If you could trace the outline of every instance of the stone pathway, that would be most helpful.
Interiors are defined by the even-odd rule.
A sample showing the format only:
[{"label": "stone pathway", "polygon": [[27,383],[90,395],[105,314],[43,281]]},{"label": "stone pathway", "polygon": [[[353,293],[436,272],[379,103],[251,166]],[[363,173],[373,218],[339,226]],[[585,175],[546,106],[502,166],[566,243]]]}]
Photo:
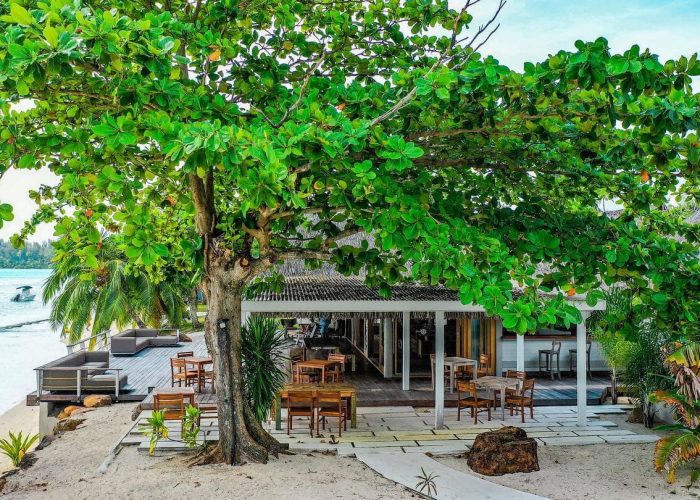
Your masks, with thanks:
[{"label": "stone pathway", "polygon": [[[356,456],[357,452],[370,453],[402,453],[406,454],[425,453],[450,455],[467,451],[478,434],[507,425],[512,425],[524,428],[529,436],[535,438],[541,446],[648,443],[658,441],[658,435],[637,434],[632,431],[618,428],[615,423],[605,419],[606,414],[623,414],[630,408],[623,406],[597,406],[588,408],[588,426],[579,427],[575,407],[561,407],[536,407],[534,419],[526,418],[525,423],[521,423],[520,418],[507,415],[505,421],[495,418],[489,421],[481,417],[476,424],[464,414],[461,421],[457,421],[456,409],[445,409],[445,428],[439,430],[433,429],[434,417],[433,410],[408,407],[360,407],[357,411],[357,428],[344,431],[339,437],[335,418],[330,420],[330,425],[317,436],[310,437],[308,427],[308,419],[295,419],[294,430],[287,436],[285,420],[281,431],[268,428],[275,438],[289,444],[292,451],[335,451],[341,456]],[[122,445],[137,445],[141,451],[148,451],[148,442],[139,429],[150,415],[150,411],[143,411],[129,434],[123,441]],[[176,422],[168,422],[171,439],[159,442],[155,452],[170,452],[187,450],[179,440],[181,426]],[[210,441],[218,439],[218,427],[215,419],[203,419],[201,440],[205,439]]]},{"label": "stone pathway", "polygon": [[436,492],[434,499],[445,500],[471,498],[495,500],[536,500],[544,498],[538,496],[512,489],[451,468],[436,461],[424,454],[408,455],[404,453],[369,453],[357,450],[356,458],[386,478],[413,490],[417,490],[420,475],[433,473]]}]

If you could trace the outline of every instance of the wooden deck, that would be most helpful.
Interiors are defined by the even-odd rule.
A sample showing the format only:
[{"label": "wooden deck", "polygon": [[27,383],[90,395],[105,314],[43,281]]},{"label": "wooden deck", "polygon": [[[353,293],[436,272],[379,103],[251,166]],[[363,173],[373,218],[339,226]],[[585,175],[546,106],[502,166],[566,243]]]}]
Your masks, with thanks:
[{"label": "wooden deck", "polygon": [[[207,351],[203,333],[188,334],[192,339],[191,343],[182,342],[176,347],[150,347],[132,356],[115,356],[110,354],[110,367],[123,369],[122,374],[126,374],[128,378],[127,386],[120,392],[119,401],[141,401],[145,399],[151,388],[171,385],[170,358],[175,357],[179,351],[193,351],[196,356],[207,356]],[[41,401],[64,402],[79,402],[76,394],[44,394],[38,399],[35,391],[27,395],[27,405],[31,406],[36,405]]]},{"label": "wooden deck", "polygon": [[[177,347],[151,347],[132,356],[110,356],[110,367],[121,368],[128,377],[128,385],[119,397],[120,401],[142,402],[142,409],[150,409],[152,405],[152,398],[149,394],[152,387],[170,387],[170,358],[180,351],[192,351],[197,355],[206,355],[207,351],[203,333],[191,334],[192,343],[182,343]],[[387,380],[359,359],[356,372],[351,372],[348,365],[346,381],[357,386],[358,405],[366,407],[389,406],[402,406],[431,407],[434,403],[434,395],[429,377],[421,376],[411,377],[411,391],[402,391],[400,378]],[[576,405],[576,377],[563,377],[562,381],[545,378],[536,378],[535,404],[539,406]],[[610,379],[600,377],[595,377],[588,380],[587,400],[589,405],[600,405],[606,394]],[[40,401],[75,402],[78,398],[73,394],[43,394]],[[216,396],[208,391],[197,395],[197,402],[206,403],[216,403]],[[456,393],[445,392],[445,403],[447,407],[454,406]],[[27,405],[35,405],[39,402],[35,392],[27,396]]]}]

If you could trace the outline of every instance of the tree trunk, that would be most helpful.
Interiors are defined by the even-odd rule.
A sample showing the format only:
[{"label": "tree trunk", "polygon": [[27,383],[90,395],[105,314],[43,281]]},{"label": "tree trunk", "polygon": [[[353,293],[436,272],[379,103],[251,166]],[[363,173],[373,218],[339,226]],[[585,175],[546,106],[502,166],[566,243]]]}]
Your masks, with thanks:
[{"label": "tree trunk", "polygon": [[192,324],[193,329],[197,329],[201,327],[201,323],[199,322],[197,306],[197,289],[193,288],[189,296],[188,301],[188,305],[190,317]]},{"label": "tree trunk", "polygon": [[207,345],[214,360],[215,384],[218,401],[218,417],[220,438],[218,448],[215,453],[219,453],[227,464],[241,464],[248,460],[265,463],[270,452],[276,456],[278,452],[286,448],[269,435],[254,418],[245,397],[245,391],[241,352],[241,323],[242,317],[241,306],[243,289],[249,276],[249,271],[233,258],[209,252],[206,276],[207,283],[204,287],[208,294],[208,311],[205,327]]}]

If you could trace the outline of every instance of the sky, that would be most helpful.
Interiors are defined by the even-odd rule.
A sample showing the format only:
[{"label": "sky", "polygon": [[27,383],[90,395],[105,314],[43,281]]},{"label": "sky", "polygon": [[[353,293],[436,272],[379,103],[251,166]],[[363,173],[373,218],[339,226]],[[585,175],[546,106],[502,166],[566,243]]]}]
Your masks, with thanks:
[{"label": "sky", "polygon": [[[700,51],[700,0],[508,0],[498,19],[500,27],[480,52],[492,55],[513,69],[520,70],[526,61],[537,62],[562,49],[573,50],[575,41],[579,39],[590,41],[602,36],[608,39],[613,52],[622,52],[635,43],[659,55],[662,62]],[[0,180],[0,202],[13,204],[16,219],[0,228],[0,239],[5,239],[21,228],[34,212],[35,205],[28,197],[29,190],[36,189],[43,184],[56,184],[57,178],[47,171],[8,171]],[[488,19],[497,5],[498,0],[483,0],[470,12],[475,16],[474,27]],[[40,228],[31,240],[40,241],[52,238],[53,228],[45,226]],[[457,10],[463,5],[462,0],[450,0],[450,5]]]}]

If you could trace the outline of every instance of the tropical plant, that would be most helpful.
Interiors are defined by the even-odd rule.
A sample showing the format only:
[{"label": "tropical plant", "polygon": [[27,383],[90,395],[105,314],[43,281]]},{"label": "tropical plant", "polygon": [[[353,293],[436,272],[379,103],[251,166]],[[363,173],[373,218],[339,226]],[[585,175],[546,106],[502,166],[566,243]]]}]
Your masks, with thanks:
[{"label": "tropical plant", "polygon": [[20,467],[28,451],[34,443],[38,440],[40,436],[38,433],[33,435],[24,435],[21,431],[15,435],[10,431],[7,439],[0,439],[0,451],[10,459],[13,466],[16,467]]},{"label": "tropical plant", "polygon": [[184,305],[179,289],[168,281],[155,283],[142,273],[136,275],[128,267],[128,260],[113,237],[97,233],[93,238],[97,240],[92,262],[83,261],[70,250],[70,246],[58,249],[51,275],[46,280],[43,292],[44,303],[51,303],[50,318],[54,328],[60,328],[62,335],[72,343],[82,339],[87,330],[94,340],[115,326],[120,329],[128,325],[160,327],[165,317],[170,325],[179,325]]},{"label": "tropical plant", "polygon": [[[516,71],[479,52],[495,26],[503,1],[493,1],[495,15],[478,24],[468,0],[456,10],[446,0],[396,1],[221,1],[215,2],[120,0],[105,2],[10,0],[0,6],[0,169],[46,168],[59,177],[56,185],[33,192],[39,210],[12,242],[21,243],[43,222],[55,224],[58,245],[97,272],[95,231],[101,226],[119,235],[130,269],[161,282],[174,261],[182,272],[202,271],[209,314],[205,334],[214,362],[217,390],[230,396],[219,400],[220,437],[218,454],[228,463],[261,462],[284,447],[265,431],[248,405],[241,356],[242,297],[249,285],[265,276],[265,287],[283,287],[274,268],[291,258],[317,265],[326,260],[344,274],[363,274],[369,284],[388,296],[394,283],[419,282],[455,289],[464,303],[475,303],[522,334],[544,324],[580,322],[581,312],[565,297],[583,292],[595,303],[601,283],[633,282],[634,303],[657,310],[660,318],[693,324],[700,313],[700,265],[697,258],[698,229],[663,215],[671,199],[700,197],[699,99],[690,86],[700,67],[696,56],[661,63],[656,55],[635,45],[620,54],[612,53],[605,39],[583,42]],[[598,208],[601,199],[615,199],[623,209],[620,218],[605,217]],[[0,222],[12,218],[12,208],[0,201]],[[361,242],[354,246],[343,243],[354,234]]]},{"label": "tropical plant", "polygon": [[149,454],[152,455],[159,441],[166,439],[181,442],[190,448],[194,448],[198,446],[197,439],[201,430],[199,423],[201,415],[201,411],[198,407],[188,404],[185,408],[185,413],[182,418],[182,427],[181,440],[172,439],[166,424],[165,415],[165,410],[156,410],[152,412],[151,416],[147,418],[146,423],[139,428],[143,435],[149,438]]},{"label": "tropical plant", "polygon": [[426,496],[431,499],[437,494],[437,487],[435,481],[439,476],[433,473],[427,473],[421,466],[421,473],[415,477],[419,480],[415,487],[418,492]]},{"label": "tropical plant", "polygon": [[[672,431],[672,433],[660,439],[657,443],[654,454],[654,464],[657,472],[665,471],[669,484],[675,481],[678,468],[683,464],[688,463],[700,457],[700,378],[698,374],[700,370],[700,343],[693,342],[683,345],[666,358],[666,363],[675,379],[675,387],[671,390],[657,391],[651,395],[650,400],[655,403],[665,403],[673,408],[677,420],[675,424],[658,426],[658,430]],[[691,473],[691,484],[700,477],[700,467],[694,467]]]},{"label": "tropical plant", "polygon": [[142,425],[140,428],[141,433],[145,436],[149,438],[149,453],[151,456],[154,452],[158,442],[163,439],[167,439],[169,435],[169,431],[165,423],[165,410],[154,410],[151,415],[147,420],[146,424]]},{"label": "tropical plant", "polygon": [[277,393],[287,380],[287,373],[285,368],[288,357],[288,350],[291,344],[290,340],[286,338],[277,320],[260,316],[251,316],[242,329],[242,351],[244,375],[246,386],[246,391],[252,411],[259,422],[263,422],[266,418]]},{"label": "tropical plant", "polygon": [[594,311],[588,321],[588,328],[592,333],[592,338],[597,341],[610,369],[612,396],[612,403],[617,405],[618,393],[618,383],[621,372],[624,368],[630,355],[630,351],[633,347],[633,343],[626,338],[624,334],[625,327],[633,323],[633,316],[629,291],[622,288],[614,287],[603,292],[606,305],[605,311]]}]

